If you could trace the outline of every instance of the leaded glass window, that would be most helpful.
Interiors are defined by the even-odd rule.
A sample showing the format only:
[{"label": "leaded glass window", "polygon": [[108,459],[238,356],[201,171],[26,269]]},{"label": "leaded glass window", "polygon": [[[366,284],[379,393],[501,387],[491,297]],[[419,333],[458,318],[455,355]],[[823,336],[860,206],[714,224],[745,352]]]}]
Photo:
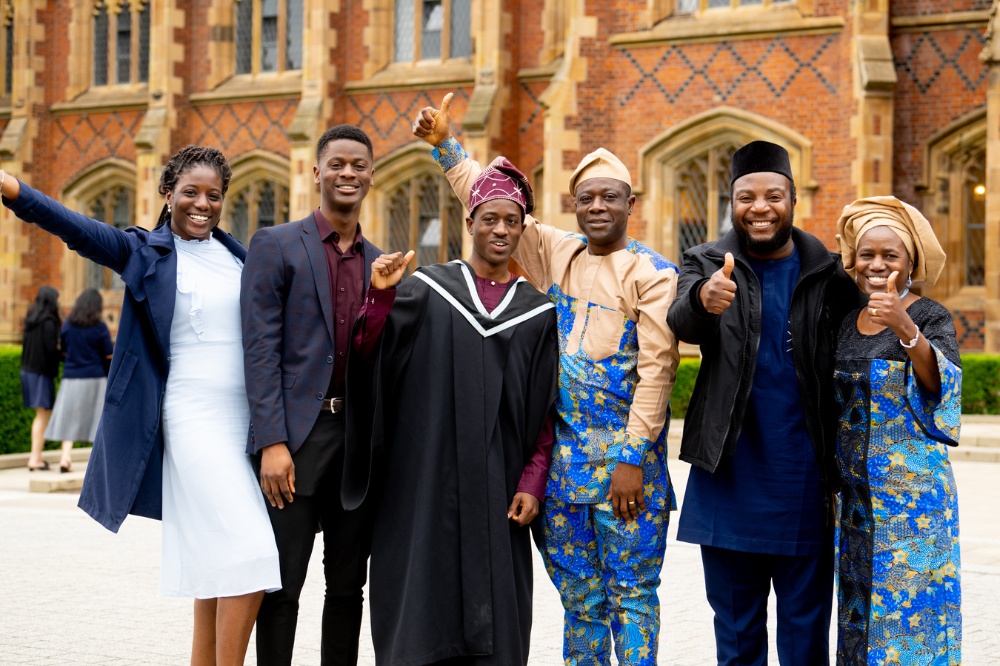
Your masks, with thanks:
[{"label": "leaded glass window", "polygon": [[127,3],[121,6],[116,22],[116,83],[129,83],[132,51],[131,46],[132,39],[131,12]]},{"label": "leaded glass window", "polygon": [[393,61],[398,62],[410,62],[416,59],[425,60],[445,60],[450,58],[469,57],[471,53],[471,0],[394,0],[394,46]]},{"label": "leaded glass window", "polygon": [[148,2],[132,0],[96,0],[94,5],[93,34],[93,86],[104,86],[111,82],[123,85],[148,82],[150,14]]},{"label": "leaded glass window", "polygon": [[303,10],[302,1],[297,2],[288,2],[286,33],[286,70],[298,70],[302,68],[303,17]]},{"label": "leaded glass window", "polygon": [[139,12],[139,29],[138,52],[138,59],[139,65],[137,75],[138,81],[144,83],[148,82],[149,76],[149,57],[150,35],[150,19],[151,11],[146,10]]},{"label": "leaded glass window", "polygon": [[[134,191],[122,186],[117,186],[103,192],[95,197],[86,208],[92,218],[111,225],[119,229],[125,229],[133,224],[134,208]],[[87,270],[86,287],[102,290],[124,290],[124,284],[118,275],[109,269],[91,261],[87,261]]]},{"label": "leaded glass window", "polygon": [[965,230],[964,286],[985,286],[985,234],[986,230],[985,207],[986,192],[985,179],[985,151],[981,151],[972,157],[966,166],[963,187]]},{"label": "leaded glass window", "polygon": [[303,0],[234,0],[236,74],[254,74],[302,69]]},{"label": "leaded glass window", "polygon": [[408,179],[396,187],[387,196],[387,218],[389,222],[389,252],[416,250],[416,265],[427,265],[461,258],[464,217],[462,205],[454,195],[446,179],[440,174],[421,174]]},{"label": "leaded glass window", "polygon": [[93,76],[94,86],[108,85],[108,28],[109,20],[107,8],[102,2],[95,10],[93,35],[94,43]]},{"label": "leaded glass window", "polygon": [[12,93],[13,64],[14,54],[14,29],[13,24],[14,12],[11,0],[4,0],[0,5],[0,15],[2,30],[0,37],[3,40],[2,49],[4,56],[3,79],[3,95],[8,98]]},{"label": "leaded glass window", "polygon": [[226,206],[229,210],[229,232],[246,247],[254,233],[261,228],[287,222],[289,213],[289,191],[285,185],[268,180],[258,180],[237,192],[228,194]]},{"label": "leaded glass window", "polygon": [[732,156],[738,147],[732,144],[725,144],[710,149],[688,160],[677,170],[676,179],[677,225],[679,256],[689,249],[700,244],[717,239],[726,233],[731,226],[730,178]]}]

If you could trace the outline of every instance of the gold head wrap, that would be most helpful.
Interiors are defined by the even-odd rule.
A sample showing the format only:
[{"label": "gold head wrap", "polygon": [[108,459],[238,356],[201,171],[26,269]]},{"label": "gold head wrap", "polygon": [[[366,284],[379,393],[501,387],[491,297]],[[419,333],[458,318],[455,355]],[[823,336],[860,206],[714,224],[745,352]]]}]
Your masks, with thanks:
[{"label": "gold head wrap", "polygon": [[570,196],[574,196],[577,185],[587,179],[601,177],[610,178],[624,182],[631,188],[630,174],[620,159],[612,153],[604,148],[599,148],[583,158],[570,178],[569,185]]},{"label": "gold head wrap", "polygon": [[934,284],[943,270],[946,255],[927,219],[914,207],[891,196],[877,196],[857,200],[845,207],[837,224],[837,237],[844,267],[851,276],[855,277],[855,255],[859,239],[869,230],[878,226],[887,226],[902,240],[913,263],[911,278],[914,283]]}]

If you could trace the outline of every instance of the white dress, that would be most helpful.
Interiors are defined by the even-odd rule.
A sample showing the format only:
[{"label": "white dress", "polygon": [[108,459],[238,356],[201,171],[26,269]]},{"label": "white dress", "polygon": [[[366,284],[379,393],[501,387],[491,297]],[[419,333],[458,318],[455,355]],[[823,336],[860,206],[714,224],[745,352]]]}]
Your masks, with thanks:
[{"label": "white dress", "polygon": [[164,399],[162,420],[164,436],[161,595],[206,598],[233,596],[280,588],[278,553],[265,502],[245,450],[250,417],[245,388],[239,297],[242,265],[218,240],[186,241],[175,236],[177,263],[177,295],[170,335],[170,364]]}]

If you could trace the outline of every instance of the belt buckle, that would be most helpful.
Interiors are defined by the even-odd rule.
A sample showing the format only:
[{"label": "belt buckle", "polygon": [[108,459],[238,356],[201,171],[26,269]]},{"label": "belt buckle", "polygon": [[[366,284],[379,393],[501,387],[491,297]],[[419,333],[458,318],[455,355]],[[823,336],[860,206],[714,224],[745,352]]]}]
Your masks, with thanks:
[{"label": "belt buckle", "polygon": [[337,414],[343,411],[343,399],[335,398],[329,400],[329,407],[331,414]]}]

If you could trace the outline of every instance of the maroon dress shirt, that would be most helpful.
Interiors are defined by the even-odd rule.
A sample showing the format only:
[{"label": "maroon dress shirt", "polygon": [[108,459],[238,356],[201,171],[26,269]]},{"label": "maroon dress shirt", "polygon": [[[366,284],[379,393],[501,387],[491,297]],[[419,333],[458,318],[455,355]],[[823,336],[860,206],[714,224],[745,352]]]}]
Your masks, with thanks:
[{"label": "maroon dress shirt", "polygon": [[339,246],[340,236],[332,227],[320,210],[316,209],[313,215],[320,235],[327,263],[333,309],[334,339],[334,369],[327,397],[334,398],[344,397],[347,356],[351,339],[351,330],[362,306],[364,261],[361,225],[359,223],[353,244],[346,252],[341,250]]}]

